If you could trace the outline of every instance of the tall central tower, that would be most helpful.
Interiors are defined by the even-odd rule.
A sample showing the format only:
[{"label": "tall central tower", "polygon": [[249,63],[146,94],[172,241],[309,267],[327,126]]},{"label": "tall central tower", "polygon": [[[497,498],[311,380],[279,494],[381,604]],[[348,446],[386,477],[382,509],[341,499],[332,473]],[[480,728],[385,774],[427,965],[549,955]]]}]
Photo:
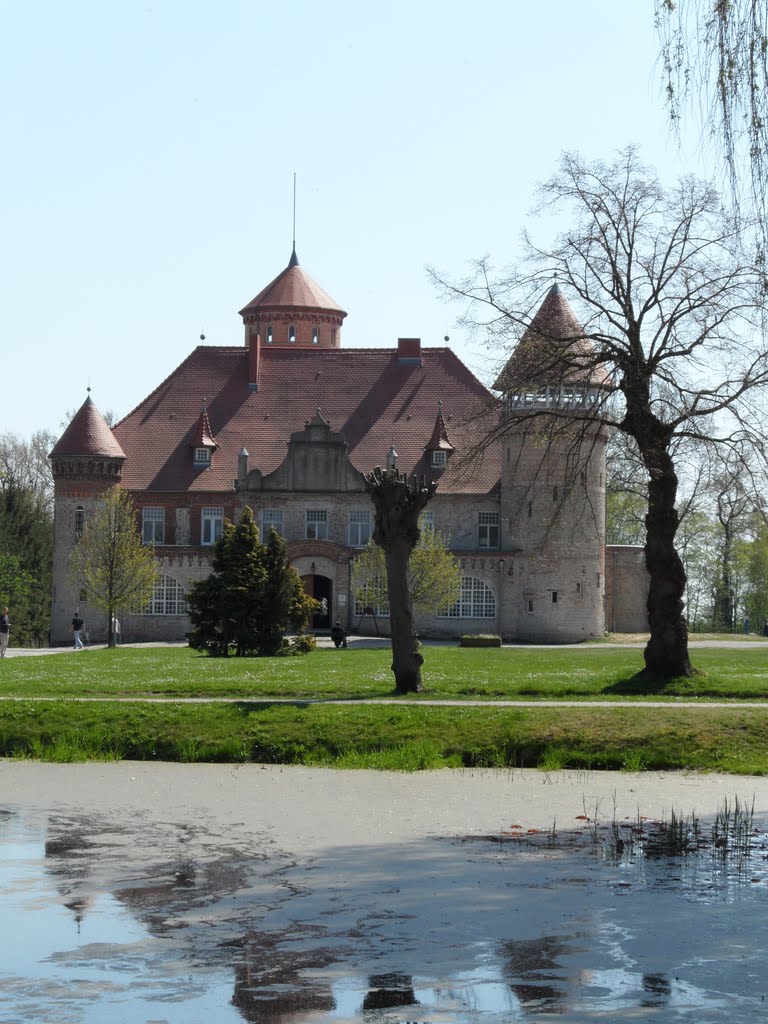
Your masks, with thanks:
[{"label": "tall central tower", "polygon": [[341,343],[341,326],[347,314],[301,267],[294,247],[288,266],[240,311],[245,327],[245,345],[250,348],[257,334],[263,346],[302,348],[339,348]]}]

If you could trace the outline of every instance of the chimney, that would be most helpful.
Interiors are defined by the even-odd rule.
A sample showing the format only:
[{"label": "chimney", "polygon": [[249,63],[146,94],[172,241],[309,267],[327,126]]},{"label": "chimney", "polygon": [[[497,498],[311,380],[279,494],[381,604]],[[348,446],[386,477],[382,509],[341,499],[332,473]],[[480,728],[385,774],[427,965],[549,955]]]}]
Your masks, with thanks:
[{"label": "chimney", "polygon": [[398,348],[397,359],[398,363],[404,364],[421,365],[421,343],[420,338],[398,338]]},{"label": "chimney", "polygon": [[259,380],[260,346],[260,336],[257,324],[252,324],[248,330],[248,376],[249,388],[253,391],[258,390]]}]

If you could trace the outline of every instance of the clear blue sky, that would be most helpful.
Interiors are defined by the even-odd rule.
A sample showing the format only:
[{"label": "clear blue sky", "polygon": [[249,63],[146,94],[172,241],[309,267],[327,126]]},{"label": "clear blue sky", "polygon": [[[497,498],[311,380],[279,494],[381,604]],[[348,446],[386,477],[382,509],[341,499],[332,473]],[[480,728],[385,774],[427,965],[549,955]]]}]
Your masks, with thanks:
[{"label": "clear blue sky", "polygon": [[125,415],[190,352],[202,331],[210,344],[240,345],[243,333],[237,311],[282,269],[291,255],[292,173],[298,173],[297,249],[302,265],[349,313],[342,336],[345,347],[394,345],[398,336],[420,336],[426,345],[440,345],[445,334],[465,361],[482,375],[486,357],[453,326],[458,310],[443,303],[425,276],[425,263],[461,275],[468,259],[490,253],[500,263],[513,254],[532,205],[535,183],[552,174],[561,150],[577,148],[588,157],[604,157],[631,142],[670,180],[685,170],[701,171],[695,145],[682,154],[668,131],[657,73],[652,0],[553,0],[540,4],[510,0],[365,3],[166,0],[28,1],[6,7],[0,50],[3,107],[0,428],[26,436],[39,427],[58,431],[66,411],[82,404],[89,382],[98,408]]}]

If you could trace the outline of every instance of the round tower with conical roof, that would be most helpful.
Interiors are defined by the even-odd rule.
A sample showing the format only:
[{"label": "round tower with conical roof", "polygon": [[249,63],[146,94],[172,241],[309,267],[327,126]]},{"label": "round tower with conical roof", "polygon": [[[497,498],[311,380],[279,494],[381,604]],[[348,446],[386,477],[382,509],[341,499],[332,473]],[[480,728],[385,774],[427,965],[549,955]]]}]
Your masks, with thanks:
[{"label": "round tower with conical roof", "polygon": [[89,395],[49,454],[54,482],[54,547],[51,640],[54,645],[70,642],[70,622],[77,607],[88,626],[94,626],[105,617],[89,609],[70,580],[69,567],[71,554],[85,523],[107,491],[121,482],[122,468],[127,456]]},{"label": "round tower with conical roof", "polygon": [[341,326],[347,314],[301,267],[294,247],[288,266],[240,311],[245,328],[245,346],[250,347],[255,336],[259,337],[262,345],[273,347],[316,348],[338,348],[341,344]]},{"label": "round tower with conical roof", "polygon": [[493,387],[502,393],[504,425],[501,493],[502,547],[516,552],[506,572],[515,582],[508,587],[515,599],[507,603],[502,632],[529,641],[575,642],[604,632],[605,490],[605,452],[608,433],[595,416],[609,380],[580,324],[556,283],[549,291]]}]

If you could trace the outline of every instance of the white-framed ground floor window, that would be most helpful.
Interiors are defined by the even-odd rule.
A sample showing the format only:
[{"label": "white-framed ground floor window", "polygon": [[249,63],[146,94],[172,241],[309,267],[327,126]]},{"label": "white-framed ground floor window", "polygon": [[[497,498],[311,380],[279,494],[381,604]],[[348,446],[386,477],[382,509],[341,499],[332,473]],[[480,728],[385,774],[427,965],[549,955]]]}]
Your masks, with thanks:
[{"label": "white-framed ground floor window", "polygon": [[445,618],[496,618],[496,600],[492,591],[482,580],[472,577],[462,577],[461,582],[460,596],[457,602],[451,608],[442,610],[437,617]]},{"label": "white-framed ground floor window", "polygon": [[167,575],[161,575],[155,582],[152,595],[148,603],[136,614],[147,615],[183,615],[187,614],[186,592],[180,583],[174,578]]}]

